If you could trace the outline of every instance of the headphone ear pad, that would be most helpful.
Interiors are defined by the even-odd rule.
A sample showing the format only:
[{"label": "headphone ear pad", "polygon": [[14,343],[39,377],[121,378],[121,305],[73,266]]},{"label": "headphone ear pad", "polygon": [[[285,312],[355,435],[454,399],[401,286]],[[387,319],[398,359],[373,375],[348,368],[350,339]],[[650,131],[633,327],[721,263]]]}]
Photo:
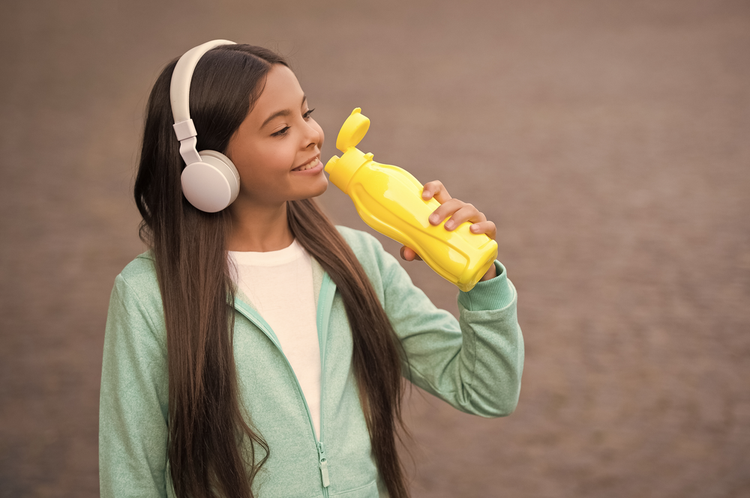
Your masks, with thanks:
[{"label": "headphone ear pad", "polygon": [[230,205],[237,197],[239,192],[240,180],[238,172],[231,160],[223,154],[215,151],[207,150],[199,152],[202,161],[189,164],[183,170],[181,177],[182,190],[185,197],[193,206],[202,211],[210,213],[221,211]]}]

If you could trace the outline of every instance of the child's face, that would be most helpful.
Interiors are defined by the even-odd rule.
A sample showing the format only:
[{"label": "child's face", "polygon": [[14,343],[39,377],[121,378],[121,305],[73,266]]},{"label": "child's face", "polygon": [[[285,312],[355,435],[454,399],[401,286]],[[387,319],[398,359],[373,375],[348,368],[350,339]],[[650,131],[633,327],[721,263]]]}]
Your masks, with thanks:
[{"label": "child's face", "polygon": [[324,134],[320,126],[311,118],[307,101],[296,77],[290,69],[282,65],[274,65],[268,73],[264,88],[253,109],[247,116],[228,143],[227,155],[236,166],[240,176],[240,191],[236,205],[276,206],[288,200],[296,200],[318,196],[326,190],[328,184],[320,157]]}]

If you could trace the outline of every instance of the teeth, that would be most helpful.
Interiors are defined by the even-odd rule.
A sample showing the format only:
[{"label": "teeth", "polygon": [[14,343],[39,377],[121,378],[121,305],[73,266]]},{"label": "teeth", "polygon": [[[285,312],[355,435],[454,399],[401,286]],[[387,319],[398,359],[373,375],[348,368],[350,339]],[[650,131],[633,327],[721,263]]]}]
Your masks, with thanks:
[{"label": "teeth", "polygon": [[304,171],[312,168],[317,165],[317,161],[312,161],[312,162],[304,166],[297,168],[298,171]]}]

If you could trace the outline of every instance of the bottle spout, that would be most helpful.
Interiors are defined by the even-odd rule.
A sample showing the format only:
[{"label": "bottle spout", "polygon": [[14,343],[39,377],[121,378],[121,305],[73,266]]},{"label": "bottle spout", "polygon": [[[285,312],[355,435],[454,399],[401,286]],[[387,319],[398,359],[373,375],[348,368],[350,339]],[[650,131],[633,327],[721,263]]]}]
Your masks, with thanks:
[{"label": "bottle spout", "polygon": [[340,158],[335,155],[329,159],[324,168],[326,172],[330,175],[336,166]]}]

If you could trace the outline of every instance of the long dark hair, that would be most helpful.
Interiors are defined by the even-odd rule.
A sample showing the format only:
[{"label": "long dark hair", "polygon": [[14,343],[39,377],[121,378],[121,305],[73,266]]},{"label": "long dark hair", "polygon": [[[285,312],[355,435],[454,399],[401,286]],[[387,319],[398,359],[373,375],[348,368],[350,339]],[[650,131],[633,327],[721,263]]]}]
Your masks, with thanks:
[{"label": "long dark hair", "polygon": [[[169,462],[176,496],[195,497],[235,496],[252,497],[252,481],[272,450],[245,416],[239,399],[233,350],[233,312],[234,288],[229,271],[226,242],[232,224],[227,210],[212,214],[198,211],[183,198],[179,179],[184,166],[172,128],[169,87],[176,60],[167,65],[155,83],[149,99],[140,162],[134,190],[135,200],[143,219],[139,234],[152,249],[163,303],[167,334],[169,385]],[[317,260],[334,281],[343,300],[352,330],[354,371],[378,469],[391,497],[396,498],[409,496],[395,445],[401,418],[400,345],[365,272],[345,241],[312,199],[287,202],[289,227],[300,244]],[[275,64],[288,65],[281,57],[266,49],[245,45],[226,45],[210,51],[201,58],[195,70],[190,91],[190,110],[199,136],[198,150],[208,149],[223,152],[262,91],[268,71]]]}]

